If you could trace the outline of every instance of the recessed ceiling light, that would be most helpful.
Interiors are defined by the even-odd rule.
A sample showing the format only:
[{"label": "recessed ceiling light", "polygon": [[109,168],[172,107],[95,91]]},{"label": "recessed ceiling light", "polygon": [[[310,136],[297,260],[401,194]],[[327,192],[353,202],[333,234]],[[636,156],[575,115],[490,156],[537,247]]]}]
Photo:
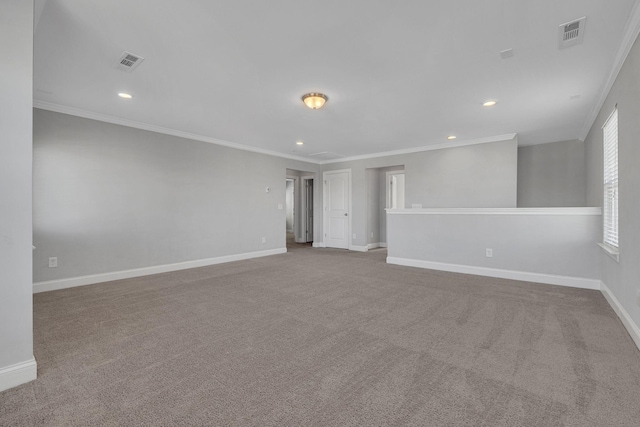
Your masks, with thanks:
[{"label": "recessed ceiling light", "polygon": [[485,107],[489,107],[494,106],[498,103],[497,102],[496,100],[489,100],[483,103],[484,108]]},{"label": "recessed ceiling light", "polygon": [[131,99],[134,97],[131,94],[123,92],[119,92],[121,93],[118,93],[118,96],[124,99]]},{"label": "recessed ceiling light", "polygon": [[319,93],[309,93],[302,96],[302,100],[307,107],[311,109],[319,109],[323,107],[328,99],[326,95]]},{"label": "recessed ceiling light", "polygon": [[298,145],[302,145],[305,143],[302,141],[297,141],[296,144]]},{"label": "recessed ceiling light", "polygon": [[453,135],[451,135],[446,138],[449,140],[455,140],[457,137]]}]

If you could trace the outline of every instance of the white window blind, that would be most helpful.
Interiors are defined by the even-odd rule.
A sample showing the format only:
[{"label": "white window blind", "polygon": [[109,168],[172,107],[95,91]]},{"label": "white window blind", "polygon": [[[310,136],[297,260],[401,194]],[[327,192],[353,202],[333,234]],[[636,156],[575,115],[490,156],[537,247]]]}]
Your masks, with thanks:
[{"label": "white window blind", "polygon": [[618,248],[618,112],[616,108],[603,126],[604,164],[603,170],[604,174],[603,223],[603,243],[613,247]]}]

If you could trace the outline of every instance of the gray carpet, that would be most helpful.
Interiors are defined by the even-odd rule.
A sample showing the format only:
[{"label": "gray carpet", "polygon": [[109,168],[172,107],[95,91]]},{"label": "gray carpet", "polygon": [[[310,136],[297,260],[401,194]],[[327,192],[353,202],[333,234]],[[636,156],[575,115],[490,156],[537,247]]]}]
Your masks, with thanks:
[{"label": "gray carpet", "polygon": [[35,347],[39,378],[34,382],[0,393],[0,426],[61,425],[356,426],[556,426],[638,426],[640,422],[640,354],[616,316],[599,292],[386,265],[384,250],[359,253],[299,246],[282,255],[34,295]]}]

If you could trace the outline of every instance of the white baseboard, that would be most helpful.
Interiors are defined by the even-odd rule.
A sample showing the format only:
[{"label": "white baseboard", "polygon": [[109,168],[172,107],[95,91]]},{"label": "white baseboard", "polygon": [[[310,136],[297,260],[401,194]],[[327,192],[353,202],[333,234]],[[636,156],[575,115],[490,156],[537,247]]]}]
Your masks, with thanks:
[{"label": "white baseboard", "polygon": [[640,351],[640,328],[635,323],[629,314],[608,287],[601,281],[601,291],[605,298],[618,316],[630,335],[632,339]]},{"label": "white baseboard", "polygon": [[379,247],[383,248],[387,248],[387,243],[385,242],[380,242],[379,245]]},{"label": "white baseboard", "polygon": [[376,243],[371,243],[367,245],[367,248],[368,250],[375,249],[380,247],[380,243],[378,242]]},{"label": "white baseboard", "polygon": [[[351,245],[348,249],[352,251],[362,252],[366,252],[368,251],[368,247],[367,246],[363,246]],[[313,242],[313,247],[316,248],[325,248],[327,247],[325,243],[323,242]]]},{"label": "white baseboard", "polygon": [[286,253],[286,248],[278,248],[269,250],[252,252],[198,260],[189,261],[177,263],[106,273],[69,278],[33,283],[33,292],[36,293],[87,285],[143,276],[206,266],[261,257]]},{"label": "white baseboard", "polygon": [[0,392],[34,380],[37,378],[37,364],[34,358],[17,364],[15,364],[0,369]]},{"label": "white baseboard", "polygon": [[387,263],[392,264],[438,270],[452,272],[485,276],[516,280],[542,283],[563,286],[597,290],[601,290],[601,281],[597,279],[593,279],[576,277],[553,275],[538,273],[499,269],[437,262],[393,257],[387,257]]}]

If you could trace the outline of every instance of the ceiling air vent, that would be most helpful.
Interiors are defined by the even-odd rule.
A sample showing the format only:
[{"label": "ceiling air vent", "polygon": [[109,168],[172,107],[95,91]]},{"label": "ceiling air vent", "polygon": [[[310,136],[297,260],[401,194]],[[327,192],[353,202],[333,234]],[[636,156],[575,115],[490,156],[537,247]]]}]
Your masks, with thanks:
[{"label": "ceiling air vent", "polygon": [[125,72],[131,72],[145,59],[138,55],[133,54],[129,52],[124,51],[116,63],[115,68]]},{"label": "ceiling air vent", "polygon": [[559,49],[562,49],[583,43],[585,29],[586,17],[583,17],[579,19],[559,25],[558,36]]}]

